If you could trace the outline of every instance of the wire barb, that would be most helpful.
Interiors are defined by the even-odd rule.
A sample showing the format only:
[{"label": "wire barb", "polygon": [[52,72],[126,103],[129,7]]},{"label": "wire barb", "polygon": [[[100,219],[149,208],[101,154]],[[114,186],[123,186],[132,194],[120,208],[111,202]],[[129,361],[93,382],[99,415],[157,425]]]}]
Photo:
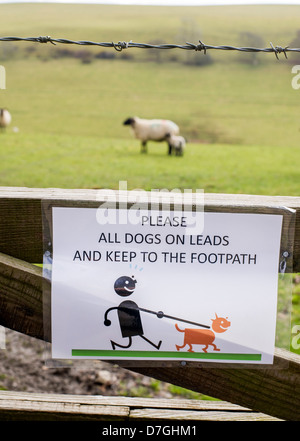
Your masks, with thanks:
[{"label": "wire barb", "polygon": [[199,39],[199,44],[196,45],[196,44],[188,42],[186,42],[186,44],[196,51],[202,51],[203,49],[205,55],[206,53],[206,45],[200,40]]},{"label": "wire barb", "polygon": [[130,43],[132,43],[132,39],[130,42],[120,41],[119,41],[116,45],[113,41],[112,44],[115,50],[118,50],[116,51],[120,52],[124,49],[127,49],[128,48]]},{"label": "wire barb", "polygon": [[286,60],[288,58],[286,52],[288,48],[288,46],[287,46],[284,48],[283,48],[280,46],[278,46],[274,47],[271,41],[270,44],[274,52],[277,59],[279,60],[278,54],[282,53],[283,52],[285,56]]},{"label": "wire barb", "polygon": [[54,45],[55,45],[57,44],[53,41],[52,40],[50,36],[41,36],[37,38],[37,42],[38,41],[41,43],[46,43],[50,42]]}]

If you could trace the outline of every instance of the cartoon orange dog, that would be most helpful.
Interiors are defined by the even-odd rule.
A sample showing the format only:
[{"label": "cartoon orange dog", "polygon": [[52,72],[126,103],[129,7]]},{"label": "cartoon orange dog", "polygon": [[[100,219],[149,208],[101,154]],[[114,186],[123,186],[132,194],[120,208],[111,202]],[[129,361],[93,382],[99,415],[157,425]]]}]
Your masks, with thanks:
[{"label": "cartoon orange dog", "polygon": [[184,332],[184,343],[182,346],[176,345],[177,351],[183,348],[187,345],[189,346],[188,352],[194,352],[192,345],[195,344],[200,345],[204,345],[203,352],[207,353],[208,346],[213,346],[213,351],[220,351],[220,349],[213,343],[215,339],[215,333],[223,333],[228,329],[231,324],[227,318],[218,317],[216,313],[216,318],[212,320],[212,330],[198,329],[187,328],[182,331],[178,326],[176,322],[175,327],[180,332]]}]

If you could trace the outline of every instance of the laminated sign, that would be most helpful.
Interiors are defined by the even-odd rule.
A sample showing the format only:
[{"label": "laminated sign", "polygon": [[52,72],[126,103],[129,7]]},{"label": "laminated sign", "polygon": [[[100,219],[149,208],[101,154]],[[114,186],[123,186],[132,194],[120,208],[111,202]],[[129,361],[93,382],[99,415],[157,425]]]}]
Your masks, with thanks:
[{"label": "laminated sign", "polygon": [[140,209],[134,213],[128,209],[106,209],[105,217],[101,208],[74,208],[52,207],[53,235],[52,290],[51,303],[52,331],[52,359],[170,360],[193,360],[205,362],[273,364],[277,308],[278,272],[282,222],[282,215],[269,214],[219,213],[198,213],[187,211],[160,211]]}]

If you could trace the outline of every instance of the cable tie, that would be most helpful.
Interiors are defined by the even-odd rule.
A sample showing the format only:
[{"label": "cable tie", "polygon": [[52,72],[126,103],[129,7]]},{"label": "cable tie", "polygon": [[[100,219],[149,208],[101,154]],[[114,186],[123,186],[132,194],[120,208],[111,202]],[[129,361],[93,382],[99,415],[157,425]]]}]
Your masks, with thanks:
[{"label": "cable tie", "polygon": [[282,259],[279,265],[280,274],[281,273],[285,273],[286,268],[287,264],[286,260],[290,257],[290,253],[288,251],[284,251],[282,254]]}]

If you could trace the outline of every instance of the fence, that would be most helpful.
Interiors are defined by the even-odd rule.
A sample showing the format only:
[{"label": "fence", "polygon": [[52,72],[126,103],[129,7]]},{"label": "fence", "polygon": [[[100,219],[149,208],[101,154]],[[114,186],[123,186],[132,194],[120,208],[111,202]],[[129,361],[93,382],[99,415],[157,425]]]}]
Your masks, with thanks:
[{"label": "fence", "polygon": [[[139,366],[137,362],[129,368],[133,371],[226,401],[227,404],[217,402],[208,404],[198,402],[193,409],[188,403],[169,400],[162,402],[134,399],[99,397],[95,400],[87,397],[52,396],[7,392],[0,392],[0,418],[4,418],[8,415],[10,419],[20,417],[38,419],[47,416],[48,419],[62,418],[89,419],[112,419],[145,418],[174,419],[178,418],[205,419],[268,419],[300,420],[300,356],[279,348],[275,351],[274,366],[256,368],[251,366],[232,367],[197,367],[189,362],[184,366],[157,366],[154,362]],[[33,189],[2,187],[0,191],[0,208],[1,212],[0,233],[0,325],[39,339],[51,341],[50,323],[44,322],[43,308],[50,308],[50,298],[43,301],[43,293],[48,282],[43,276],[41,267],[32,264],[42,263],[43,249],[42,201],[50,201],[61,206],[81,207],[90,206],[99,207],[98,192],[93,190]],[[272,213],[275,207],[288,207],[296,210],[295,236],[293,246],[293,272],[300,272],[300,197],[281,197],[205,194],[205,210],[223,212],[241,212]],[[289,264],[286,270],[291,271]]]},{"label": "fence", "polygon": [[133,48],[148,49],[157,49],[170,50],[176,49],[201,52],[202,50],[205,55],[208,50],[229,51],[249,52],[256,53],[260,52],[265,53],[271,53],[275,54],[276,58],[279,59],[278,55],[283,53],[286,59],[287,57],[287,52],[300,52],[300,48],[292,48],[288,46],[283,47],[278,45],[274,46],[270,41],[270,47],[266,48],[248,47],[238,47],[227,45],[219,45],[217,46],[204,44],[200,39],[197,44],[188,42],[180,45],[176,44],[160,44],[138,43],[130,41],[118,41],[118,43],[110,42],[99,42],[83,40],[84,41],[78,41],[62,38],[53,38],[49,36],[29,37],[22,37],[11,36],[7,37],[0,37],[0,41],[7,42],[15,41],[16,42],[31,42],[42,43],[44,44],[49,42],[54,45],[59,44],[89,46],[95,46],[109,48],[113,48],[117,51],[120,52],[125,49]]}]

